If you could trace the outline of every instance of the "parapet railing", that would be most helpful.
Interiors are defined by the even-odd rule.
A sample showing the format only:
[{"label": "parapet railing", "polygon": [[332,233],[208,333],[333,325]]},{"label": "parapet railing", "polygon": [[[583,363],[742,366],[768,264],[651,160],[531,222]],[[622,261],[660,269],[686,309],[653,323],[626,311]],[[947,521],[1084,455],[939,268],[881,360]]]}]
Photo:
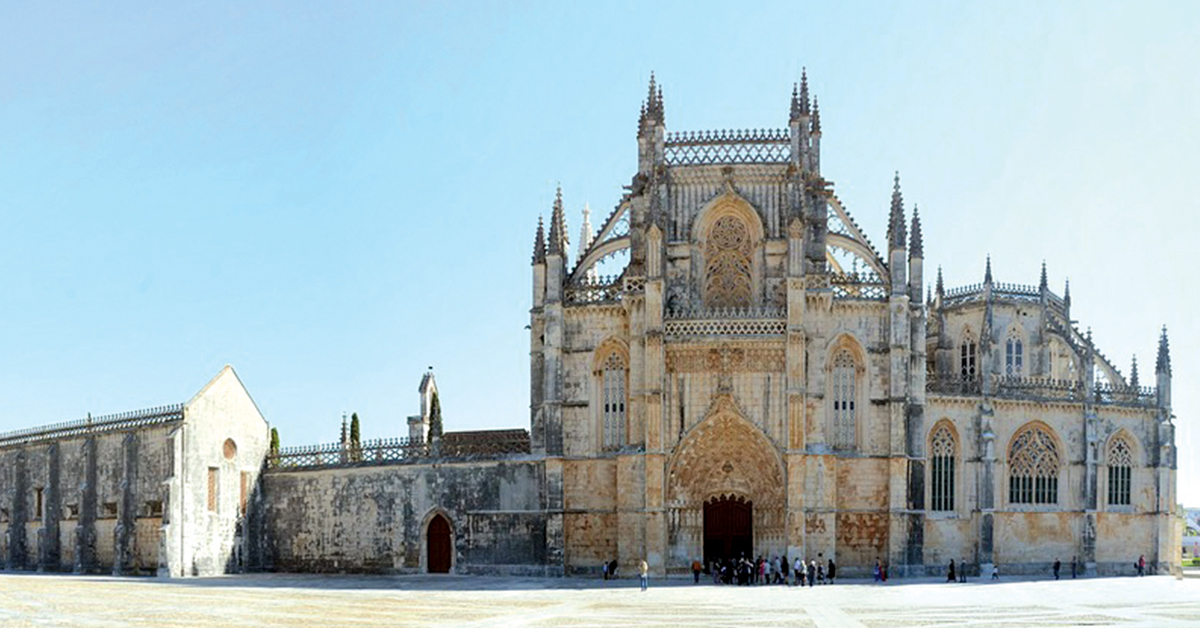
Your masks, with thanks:
[{"label": "parapet railing", "polygon": [[791,156],[791,136],[789,129],[751,129],[668,133],[664,139],[664,162],[668,165],[697,165],[747,163],[778,164],[789,163]]},{"label": "parapet railing", "polygon": [[619,301],[623,288],[620,274],[611,276],[601,276],[593,278],[583,277],[577,282],[567,285],[564,292],[565,302],[570,305],[576,305],[614,303]]},{"label": "parapet railing", "polygon": [[0,433],[0,447],[4,447],[56,440],[104,432],[129,430],[178,421],[182,421],[184,404],[179,403],[114,414],[86,418],[78,420]]},{"label": "parapet railing", "polygon": [[333,443],[310,446],[283,448],[267,455],[267,467],[271,470],[294,470],[430,462],[434,460],[492,458],[509,455],[531,453],[529,433],[524,430],[501,430],[493,432],[471,432],[469,438],[459,438],[453,433],[426,441],[422,439],[400,438],[368,440],[358,445],[351,443]]},{"label": "parapet railing", "polygon": [[[989,376],[991,384],[991,396],[1002,398],[1069,401],[1082,403],[1088,399],[1088,391],[1083,381],[1036,377],[998,376]],[[1102,405],[1128,405],[1142,407],[1154,407],[1158,401],[1156,388],[1150,387],[1132,386],[1097,383],[1092,386],[1091,402]],[[941,377],[928,373],[926,390],[930,393],[971,396],[982,395],[982,381],[979,377],[963,378],[959,376]]]},{"label": "parapet railing", "polygon": [[[995,282],[992,286],[992,294],[995,299],[1014,301],[1039,302],[1041,298],[1041,291],[1039,287],[1029,285]],[[949,289],[944,292],[945,305],[954,305],[984,298],[986,288],[984,284],[978,283]],[[1060,311],[1065,308],[1065,301],[1053,292],[1047,291],[1047,299],[1052,308]]]},{"label": "parapet railing", "polygon": [[834,297],[840,299],[851,299],[882,300],[887,298],[887,289],[885,284],[875,273],[843,272],[831,272],[830,277],[830,286]]}]

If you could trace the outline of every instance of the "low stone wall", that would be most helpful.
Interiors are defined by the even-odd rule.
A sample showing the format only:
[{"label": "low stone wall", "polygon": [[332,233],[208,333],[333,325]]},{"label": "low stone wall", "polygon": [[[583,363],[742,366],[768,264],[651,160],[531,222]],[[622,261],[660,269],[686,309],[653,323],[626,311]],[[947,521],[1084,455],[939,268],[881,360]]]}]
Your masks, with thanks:
[{"label": "low stone wall", "polygon": [[553,564],[547,541],[547,516],[543,508],[545,489],[544,463],[525,454],[484,461],[466,461],[298,470],[273,470],[263,475],[264,534],[263,569],[293,572],[385,573],[420,573],[428,570],[427,527],[435,515],[445,516],[451,527],[452,573],[554,576],[562,575],[562,564]]}]

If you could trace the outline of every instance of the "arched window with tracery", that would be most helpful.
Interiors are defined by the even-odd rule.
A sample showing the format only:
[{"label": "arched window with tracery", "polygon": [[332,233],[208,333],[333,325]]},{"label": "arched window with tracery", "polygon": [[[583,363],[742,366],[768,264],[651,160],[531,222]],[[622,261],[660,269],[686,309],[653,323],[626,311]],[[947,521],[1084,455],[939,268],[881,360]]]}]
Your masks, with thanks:
[{"label": "arched window with tracery", "polygon": [[831,377],[832,381],[832,444],[837,449],[853,449],[856,445],[856,419],[857,365],[850,350],[843,348],[837,352],[833,361]]},{"label": "arched window with tracery", "polygon": [[1024,360],[1023,351],[1023,341],[1014,329],[1010,334],[1006,342],[1005,361],[1005,372],[1006,376],[1019,377],[1023,374],[1023,364]]},{"label": "arched window with tracery", "polygon": [[1116,506],[1127,506],[1131,504],[1131,484],[1133,461],[1132,450],[1128,442],[1123,437],[1114,438],[1107,451],[1108,475],[1108,504]]},{"label": "arched window with tracery", "polygon": [[625,445],[627,396],[627,371],[624,359],[618,352],[612,351],[604,361],[600,372],[602,403],[601,407],[602,419],[602,441],[604,449],[616,449]]},{"label": "arched window with tracery", "polygon": [[956,454],[956,442],[953,433],[948,426],[943,424],[936,429],[931,439],[930,450],[931,498],[930,511],[954,511],[955,464]]},{"label": "arched window with tracery", "polygon": [[752,269],[751,256],[753,245],[751,233],[746,224],[741,218],[733,215],[725,215],[716,220],[709,231],[705,245],[705,302],[708,307],[743,308],[751,306],[752,292]]},{"label": "arched window with tracery", "polygon": [[972,334],[968,331],[963,336],[960,346],[960,371],[961,379],[966,380],[975,380],[977,373],[977,345]]},{"label": "arched window with tracery", "polygon": [[1009,449],[1008,465],[1009,477],[1009,502],[1015,504],[1056,504],[1058,500],[1058,484],[1061,459],[1056,441],[1053,436],[1041,427],[1033,426],[1022,431],[1015,437]]}]

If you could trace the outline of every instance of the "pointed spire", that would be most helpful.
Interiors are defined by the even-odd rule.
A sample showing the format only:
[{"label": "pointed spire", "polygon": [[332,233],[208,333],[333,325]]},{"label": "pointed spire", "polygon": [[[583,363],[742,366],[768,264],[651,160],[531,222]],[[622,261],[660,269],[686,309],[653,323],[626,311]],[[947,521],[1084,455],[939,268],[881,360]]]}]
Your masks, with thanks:
[{"label": "pointed spire", "polygon": [[1069,308],[1071,304],[1070,287],[1069,278],[1065,279],[1063,299],[1065,307]]},{"label": "pointed spire", "polygon": [[639,119],[639,135],[643,134],[648,131],[650,123],[653,122],[660,126],[664,124],[663,103],[663,99],[661,87],[657,85],[654,73],[651,71],[647,98],[642,107]]},{"label": "pointed spire", "polygon": [[793,89],[790,106],[790,122],[794,123],[799,121],[802,113],[797,88],[797,84],[793,84]]},{"label": "pointed spire", "polygon": [[1048,289],[1048,283],[1046,263],[1043,259],[1041,270],[1039,288],[1040,292],[1045,293]]},{"label": "pointed spire", "polygon": [[1139,387],[1139,376],[1138,371],[1137,358],[1135,354],[1132,358],[1132,363],[1131,374],[1129,380],[1129,385],[1134,388]]},{"label": "pointed spire", "polygon": [[582,213],[583,217],[580,234],[578,255],[582,256],[590,245],[593,239],[592,226],[590,222],[590,205],[585,203]]},{"label": "pointed spire", "polygon": [[542,216],[539,215],[533,252],[533,264],[545,262],[546,246],[545,235]]},{"label": "pointed spire", "polygon": [[561,185],[556,190],[556,198],[553,205],[548,242],[548,255],[566,255],[567,236],[563,206]]},{"label": "pointed spire", "polygon": [[985,277],[984,279],[985,283],[992,283],[993,280],[992,271],[990,260],[990,255],[988,255],[986,260]]},{"label": "pointed spire", "polygon": [[914,212],[912,220],[909,254],[910,259],[917,258],[923,258],[923,240],[919,215],[919,211],[916,205],[914,205]]},{"label": "pointed spire", "polygon": [[809,91],[806,72],[806,68],[802,68],[802,74],[800,86],[799,100],[800,114],[807,115],[810,113],[809,104]]},{"label": "pointed spire", "polygon": [[904,215],[902,195],[900,189],[900,183],[898,170],[895,175],[894,182],[889,219],[889,244],[891,248],[905,248],[906,230]]},{"label": "pointed spire", "polygon": [[942,271],[942,267],[939,265],[938,267],[936,283],[936,290],[938,295],[940,296],[944,294],[944,288]]},{"label": "pointed spire", "polygon": [[1156,362],[1156,373],[1171,375],[1171,367],[1169,349],[1169,343],[1166,326],[1164,324],[1160,337]]},{"label": "pointed spire", "polygon": [[821,135],[821,127],[818,102],[816,97],[814,96],[813,100],[812,117],[812,133],[816,135]]}]

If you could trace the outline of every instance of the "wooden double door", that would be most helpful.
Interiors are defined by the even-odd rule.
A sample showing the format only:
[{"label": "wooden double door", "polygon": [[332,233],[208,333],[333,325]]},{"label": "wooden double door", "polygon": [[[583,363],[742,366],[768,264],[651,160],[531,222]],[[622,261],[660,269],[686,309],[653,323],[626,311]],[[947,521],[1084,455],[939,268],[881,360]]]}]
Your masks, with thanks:
[{"label": "wooden double door", "polygon": [[753,504],[739,497],[722,496],[707,501],[704,506],[704,560],[706,565],[716,561],[745,558],[753,559]]}]

